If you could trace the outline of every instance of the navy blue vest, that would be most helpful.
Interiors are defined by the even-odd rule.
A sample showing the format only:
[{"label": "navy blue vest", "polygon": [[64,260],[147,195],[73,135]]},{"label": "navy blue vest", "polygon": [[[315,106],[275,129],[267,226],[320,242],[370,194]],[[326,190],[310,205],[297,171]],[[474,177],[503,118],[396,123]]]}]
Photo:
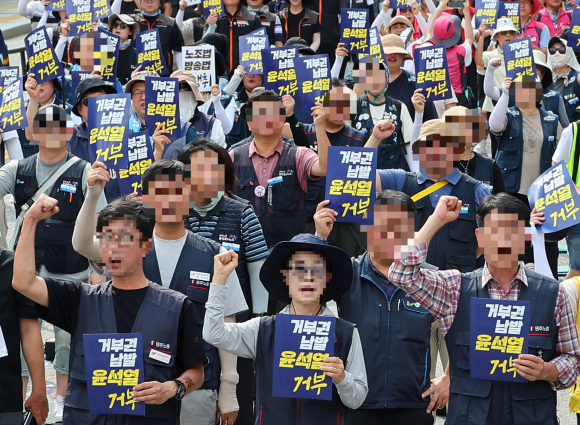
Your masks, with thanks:
[{"label": "navy blue vest", "polygon": [[545,90],[543,94],[542,103],[542,108],[546,111],[551,112],[556,115],[559,115],[559,106],[560,94],[553,90]]},{"label": "navy blue vest", "polygon": [[[142,333],[144,368],[144,382],[151,381],[165,382],[175,379],[179,376],[176,361],[179,320],[185,296],[150,282],[149,287],[134,323],[132,332]],[[86,380],[85,361],[83,339],[83,334],[117,333],[112,291],[112,284],[110,281],[101,285],[80,284],[82,289],[77,327],[71,342],[69,373],[70,377],[64,405],[75,409],[67,411],[67,418],[72,425],[92,425],[96,423],[103,423],[112,416],[90,414]],[[161,405],[146,405],[146,416],[114,416],[113,423],[132,425],[173,425],[177,422],[179,413],[175,399],[170,399]],[[162,341],[169,344],[165,350],[170,352],[171,358],[168,364],[156,360],[149,357],[150,346],[149,341]]]},{"label": "navy blue vest", "polygon": [[561,94],[563,98],[567,114],[570,122],[574,122],[580,120],[580,113],[575,109],[580,106],[580,81],[578,81],[578,72],[570,68],[570,72],[568,74],[568,79],[569,83],[567,87],[565,85]]},{"label": "navy blue vest", "polygon": [[181,121],[181,137],[176,139],[165,145],[162,157],[164,159],[172,160],[176,160],[180,152],[184,147],[187,143],[187,133],[189,129],[192,124],[187,121]]},{"label": "navy blue vest", "polygon": [[475,173],[473,177],[476,180],[480,181],[489,191],[493,193],[493,170],[494,160],[486,157],[476,152],[473,152],[476,159],[476,166]]},{"label": "navy blue vest", "polygon": [[[426,262],[443,270],[455,269],[464,272],[473,271],[476,267],[476,261],[477,241],[475,237],[476,222],[475,217],[476,212],[475,193],[475,187],[482,183],[462,173],[460,180],[453,188],[450,195],[454,196],[463,201],[463,206],[468,206],[468,212],[459,214],[458,219],[442,227],[435,235],[430,243]],[[415,216],[415,230],[419,231],[434,211],[430,196],[426,196],[416,202],[417,212]],[[419,185],[415,173],[408,173],[402,191],[411,197],[427,188],[427,181]]]},{"label": "navy blue vest", "polygon": [[[409,167],[404,155],[405,143],[402,132],[402,125],[401,116],[402,102],[386,95],[384,119],[390,119],[396,126],[395,132],[388,138],[381,141],[378,148],[378,154],[377,169],[403,169],[409,172]],[[357,116],[352,125],[358,130],[364,132],[364,142],[368,141],[374,127],[373,120],[371,114],[368,95],[364,94],[357,100]]]},{"label": "navy blue vest", "polygon": [[199,138],[203,137],[210,138],[211,136],[213,125],[215,121],[215,117],[206,114],[200,111],[196,108],[195,112],[192,118],[191,117],[190,123],[195,127],[197,135]]},{"label": "navy blue vest", "polygon": [[[35,235],[35,254],[36,266],[44,265],[50,273],[69,274],[80,272],[88,269],[88,260],[73,249],[72,242],[72,236],[77,217],[84,201],[83,184],[83,174],[87,163],[81,159],[73,165],[61,176],[56,180],[49,194],[54,199],[58,200],[59,212],[45,220],[38,223]],[[16,215],[20,214],[23,206],[36,192],[39,188],[36,173],[36,168],[38,153],[18,162],[14,195]],[[66,161],[74,155],[67,153]]]},{"label": "navy blue vest", "polygon": [[[228,148],[235,144],[244,139],[248,136],[248,130],[246,122],[244,119],[240,119],[238,111],[236,112],[234,121],[232,127],[230,131],[226,136],[226,143]],[[225,111],[226,107],[227,108],[231,101],[237,102],[237,99],[231,94],[222,91],[222,95],[220,101]],[[213,102],[208,109],[207,114],[211,116],[215,115],[215,108]]]},{"label": "navy blue vest", "polygon": [[271,177],[283,176],[282,182],[266,187],[266,194],[262,197],[255,196],[254,190],[259,184],[249,153],[250,143],[233,149],[235,169],[238,182],[234,193],[244,199],[248,200],[252,205],[261,224],[267,245],[271,247],[281,241],[287,241],[297,234],[304,233],[306,224],[306,216],[305,203],[306,195],[301,186],[297,175],[296,162],[296,151],[297,147],[288,143],[284,143],[283,149]]},{"label": "navy blue vest", "polygon": [[364,353],[369,390],[366,400],[360,408],[365,409],[400,409],[427,408],[429,398],[422,399],[421,394],[430,387],[430,340],[431,324],[434,320],[433,316],[402,290],[396,289],[390,298],[380,285],[372,279],[366,271],[371,267],[368,252],[353,260],[353,282],[348,291],[337,301],[340,317],[350,322],[357,324]]},{"label": "navy blue vest", "polygon": [[[292,398],[272,397],[275,326],[276,316],[260,317],[259,333],[256,348],[257,383],[256,414],[256,425],[344,425],[347,409],[342,403],[334,384],[332,401],[307,400]],[[355,325],[341,319],[336,319],[334,355],[346,362],[351,346],[353,333]]]},{"label": "navy blue vest", "polygon": [[[474,379],[470,378],[470,316],[471,298],[490,298],[487,288],[481,288],[482,269],[462,275],[461,290],[457,311],[452,325],[445,337],[451,366],[451,381],[449,407],[447,417],[447,425],[557,425],[555,395],[547,381],[539,381],[524,383],[512,383]],[[554,318],[554,314],[559,288],[558,282],[525,268],[528,282],[528,287],[522,284],[518,300],[531,302],[530,325],[548,327],[549,336],[529,335],[528,350],[529,354],[538,355],[541,350],[543,361],[549,361],[554,358],[558,332]]]},{"label": "navy blue vest", "polygon": [[[522,169],[524,143],[523,136],[523,120],[520,110],[516,107],[509,107],[506,114],[508,121],[506,129],[498,139],[498,148],[495,160],[501,169],[505,184],[507,193],[517,193],[520,188]],[[543,133],[543,140],[541,149],[540,168],[540,173],[544,172],[551,166],[552,158],[556,148],[556,140],[558,124],[558,116],[540,109],[541,122]]]},{"label": "navy blue vest", "polygon": [[[214,256],[219,253],[219,245],[208,239],[199,236],[190,231],[186,231],[188,235],[175,269],[169,288],[186,295],[192,302],[199,332],[202,336],[205,313],[205,305],[208,299],[209,287],[213,274]],[[220,368],[219,357],[217,349],[202,340],[208,361],[204,366],[204,383],[201,388],[218,390],[220,375]],[[145,276],[153,282],[161,282],[159,267],[156,251],[155,243],[153,242],[152,248],[143,261],[143,268]],[[210,280],[196,280],[191,277],[191,272],[199,272],[208,274]]]}]

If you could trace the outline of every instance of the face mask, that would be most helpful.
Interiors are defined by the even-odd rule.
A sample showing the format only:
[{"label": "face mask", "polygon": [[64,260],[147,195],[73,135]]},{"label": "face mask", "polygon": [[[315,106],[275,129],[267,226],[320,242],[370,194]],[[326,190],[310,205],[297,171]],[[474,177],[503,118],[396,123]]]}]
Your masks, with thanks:
[{"label": "face mask", "polygon": [[121,43],[119,48],[122,49],[128,48],[131,44],[132,40],[131,39],[127,39],[127,40]]},{"label": "face mask", "polygon": [[185,91],[181,90],[179,93],[179,97],[180,117],[182,121],[188,121],[192,118],[197,106],[197,101],[194,96],[193,92],[189,91]]},{"label": "face mask", "polygon": [[558,52],[556,52],[556,53],[552,55],[552,62],[554,66],[558,68],[566,65],[565,59],[565,55]]}]

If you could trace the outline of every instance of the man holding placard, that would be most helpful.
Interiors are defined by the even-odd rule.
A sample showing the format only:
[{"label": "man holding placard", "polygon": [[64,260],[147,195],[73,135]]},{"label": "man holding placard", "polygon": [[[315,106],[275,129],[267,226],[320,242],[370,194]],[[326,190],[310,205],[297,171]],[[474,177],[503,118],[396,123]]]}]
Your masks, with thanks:
[{"label": "man holding placard", "polygon": [[[522,259],[525,251],[525,224],[530,218],[529,207],[514,197],[503,193],[485,199],[477,209],[478,228],[475,233],[479,245],[483,250],[487,265],[472,273],[462,273],[456,270],[438,271],[419,268],[427,252],[428,243],[441,227],[456,220],[461,214],[463,203],[454,197],[442,196],[433,214],[414,238],[415,250],[405,259],[393,263],[387,275],[391,282],[411,295],[438,320],[449,350],[451,370],[451,385],[447,421],[449,425],[471,424],[557,425],[556,406],[553,391],[569,387],[575,383],[580,367],[580,348],[577,332],[568,301],[557,281],[520,266],[518,261]],[[479,322],[493,318],[495,337],[478,331]],[[473,360],[480,357],[476,352],[484,352],[495,358],[474,365]],[[474,318],[474,305],[486,300],[485,312]],[[529,309],[518,307],[516,301],[529,302]],[[511,354],[509,359],[496,363],[505,354]],[[527,315],[529,328],[522,328]],[[485,378],[480,375],[484,371],[488,372]],[[520,338],[528,340],[524,345]]]}]

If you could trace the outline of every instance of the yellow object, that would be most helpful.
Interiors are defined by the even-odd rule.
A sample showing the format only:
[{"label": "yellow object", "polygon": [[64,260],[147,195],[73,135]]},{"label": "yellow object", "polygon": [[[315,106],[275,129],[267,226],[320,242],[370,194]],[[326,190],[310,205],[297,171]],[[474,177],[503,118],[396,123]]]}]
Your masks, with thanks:
[{"label": "yellow object", "polygon": [[[570,412],[575,413],[580,413],[580,386],[578,382],[569,389],[570,395],[569,408]],[[580,277],[572,277],[575,283],[578,291],[579,297],[579,302],[577,315],[576,320],[577,329],[580,330]]]},{"label": "yellow object", "polygon": [[441,188],[449,183],[447,180],[440,180],[431,186],[412,196],[411,199],[415,202],[427,196]]}]

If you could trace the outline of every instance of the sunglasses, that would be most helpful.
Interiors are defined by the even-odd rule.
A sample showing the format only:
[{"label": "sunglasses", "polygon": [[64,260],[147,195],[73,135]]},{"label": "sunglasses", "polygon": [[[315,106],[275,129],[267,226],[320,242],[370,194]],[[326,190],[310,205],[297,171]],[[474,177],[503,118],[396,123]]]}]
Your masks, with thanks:
[{"label": "sunglasses", "polygon": [[123,30],[124,29],[128,28],[129,26],[128,24],[121,22],[117,22],[113,25],[113,29],[119,28]]},{"label": "sunglasses", "polygon": [[82,100],[82,104],[86,107],[88,107],[89,102],[89,98],[83,98]]},{"label": "sunglasses", "polygon": [[566,50],[567,50],[565,46],[562,46],[558,48],[557,49],[553,47],[549,48],[549,53],[553,55],[554,54],[557,52],[561,53],[562,54],[566,54]]}]

